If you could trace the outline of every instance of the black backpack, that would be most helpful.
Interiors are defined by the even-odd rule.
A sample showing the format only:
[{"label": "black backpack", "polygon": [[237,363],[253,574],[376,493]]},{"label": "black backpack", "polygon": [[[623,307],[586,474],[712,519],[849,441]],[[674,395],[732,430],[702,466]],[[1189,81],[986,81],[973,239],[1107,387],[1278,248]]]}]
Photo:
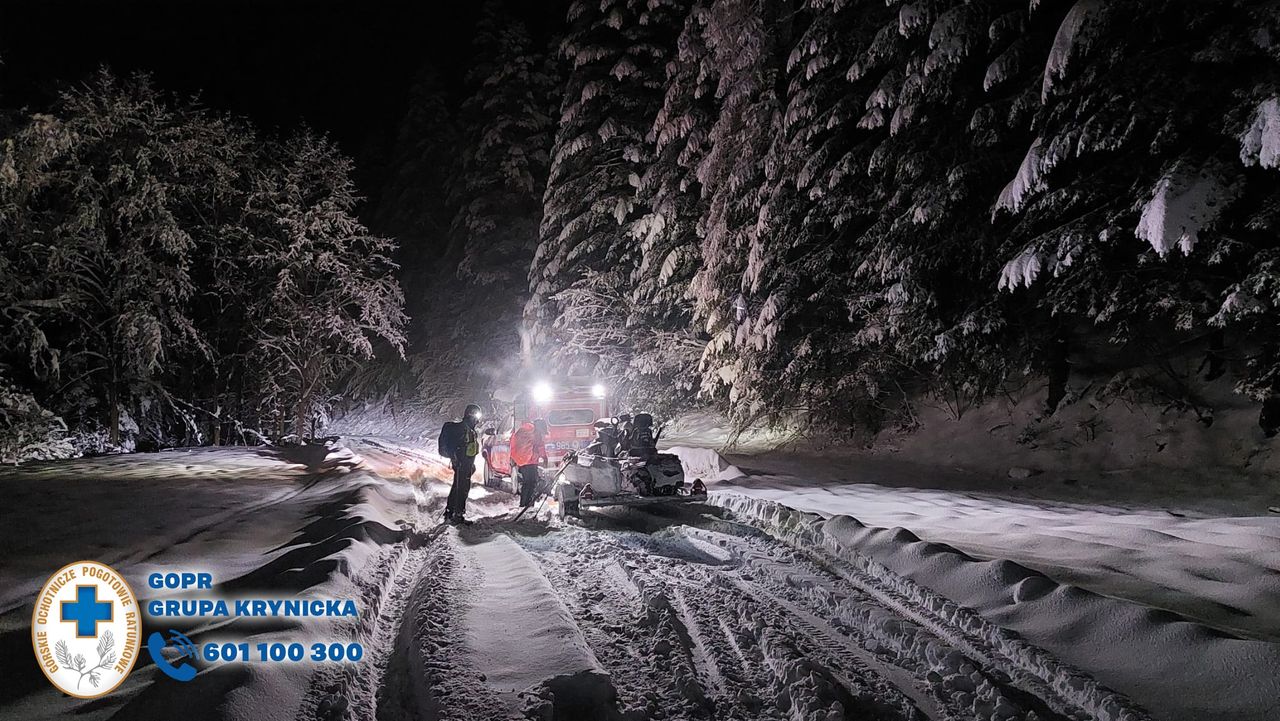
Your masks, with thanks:
[{"label": "black backpack", "polygon": [[465,434],[462,423],[458,421],[447,421],[443,425],[438,438],[438,453],[447,458],[453,458],[463,450],[462,446],[465,438]]}]

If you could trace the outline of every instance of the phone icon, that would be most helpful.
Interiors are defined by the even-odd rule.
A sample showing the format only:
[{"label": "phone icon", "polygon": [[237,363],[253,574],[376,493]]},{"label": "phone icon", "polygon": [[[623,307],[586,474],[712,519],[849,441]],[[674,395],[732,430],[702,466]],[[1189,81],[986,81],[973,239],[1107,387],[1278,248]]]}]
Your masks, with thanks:
[{"label": "phone icon", "polygon": [[[197,669],[184,661],[174,664],[165,658],[163,651],[168,644],[160,632],[154,632],[148,637],[147,648],[156,666],[169,677],[181,682],[187,682],[193,679],[197,673]],[[174,645],[180,652],[179,659],[189,657],[194,658],[198,655],[196,648],[189,638],[176,630],[170,629],[171,639]]]}]

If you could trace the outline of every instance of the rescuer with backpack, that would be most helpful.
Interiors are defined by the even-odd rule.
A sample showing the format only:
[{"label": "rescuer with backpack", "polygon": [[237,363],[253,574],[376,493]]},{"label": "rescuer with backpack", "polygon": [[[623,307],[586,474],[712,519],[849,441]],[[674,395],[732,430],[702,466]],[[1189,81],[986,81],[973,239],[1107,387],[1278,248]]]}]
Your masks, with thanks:
[{"label": "rescuer with backpack", "polygon": [[442,428],[438,441],[438,447],[440,454],[449,458],[454,472],[453,483],[448,497],[444,515],[445,521],[455,525],[470,524],[465,518],[465,508],[475,468],[475,458],[480,452],[480,436],[477,426],[482,416],[481,408],[475,404],[468,404],[465,409],[462,420],[446,422]]}]

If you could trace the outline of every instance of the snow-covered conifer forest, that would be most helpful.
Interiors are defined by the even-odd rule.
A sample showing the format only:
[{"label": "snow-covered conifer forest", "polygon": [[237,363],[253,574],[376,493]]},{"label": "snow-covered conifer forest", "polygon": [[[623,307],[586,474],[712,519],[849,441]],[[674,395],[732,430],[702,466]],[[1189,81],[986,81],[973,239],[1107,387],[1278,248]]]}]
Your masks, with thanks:
[{"label": "snow-covered conifer forest", "polygon": [[28,0],[0,11],[0,509],[0,719],[247,721],[1280,721],[1280,3],[1275,0],[496,0],[430,3],[345,0]]},{"label": "snow-covered conifer forest", "polygon": [[553,33],[533,32],[491,4],[473,34],[466,77],[447,82],[426,66],[416,79],[378,187],[355,188],[351,160],[320,132],[273,133],[167,93],[145,77],[70,78],[56,104],[7,110],[0,145],[0,409],[5,427],[0,454],[9,460],[119,447],[241,442],[313,434],[336,405],[389,394],[446,409],[486,394],[523,364],[594,375],[660,411],[714,404],[744,422],[804,410],[812,420],[849,428],[908,424],[914,400],[929,397],[961,412],[1030,377],[1047,379],[1046,412],[1061,403],[1081,353],[1110,368],[1203,357],[1200,376],[1227,375],[1269,426],[1280,425],[1280,269],[1280,11],[1265,1],[1047,0],[578,0]]}]

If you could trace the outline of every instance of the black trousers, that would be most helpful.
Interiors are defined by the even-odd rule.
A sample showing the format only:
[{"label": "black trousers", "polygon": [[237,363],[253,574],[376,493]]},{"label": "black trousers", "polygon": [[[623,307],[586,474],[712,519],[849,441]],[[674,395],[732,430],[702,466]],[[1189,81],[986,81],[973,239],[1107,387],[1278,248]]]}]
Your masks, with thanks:
[{"label": "black trousers", "polygon": [[446,514],[460,517],[464,515],[467,498],[471,487],[471,478],[475,470],[475,461],[474,457],[463,456],[453,459],[453,466],[454,474],[453,483],[446,503]]},{"label": "black trousers", "polygon": [[533,503],[539,479],[538,466],[533,464],[518,466],[519,482],[519,488],[522,507],[530,507]]}]

